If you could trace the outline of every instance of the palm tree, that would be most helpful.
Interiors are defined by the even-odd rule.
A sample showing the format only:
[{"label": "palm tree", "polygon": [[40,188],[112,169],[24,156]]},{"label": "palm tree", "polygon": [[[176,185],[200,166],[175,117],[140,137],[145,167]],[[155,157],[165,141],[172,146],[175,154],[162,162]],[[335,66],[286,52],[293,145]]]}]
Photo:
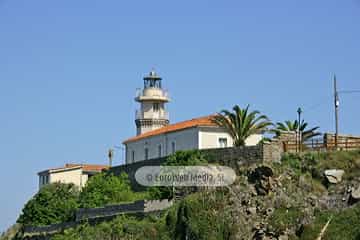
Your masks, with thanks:
[{"label": "palm tree", "polygon": [[303,120],[302,121],[299,129],[299,123],[297,120],[293,121],[288,120],[283,123],[281,122],[277,122],[276,125],[275,129],[271,130],[276,134],[276,137],[280,135],[282,131],[291,131],[295,132],[299,130],[300,130],[301,134],[301,141],[302,143],[316,136],[318,136],[322,134],[320,132],[316,132],[319,128],[318,126],[313,128],[307,129],[308,123]]},{"label": "palm tree", "polygon": [[219,126],[225,128],[232,137],[234,142],[234,146],[245,146],[245,140],[250,136],[254,134],[260,134],[266,131],[268,126],[273,125],[270,121],[267,116],[263,115],[257,116],[261,113],[259,111],[255,111],[249,112],[249,104],[245,109],[241,109],[237,104],[233,108],[233,113],[227,110],[223,110],[214,117],[214,122]]}]

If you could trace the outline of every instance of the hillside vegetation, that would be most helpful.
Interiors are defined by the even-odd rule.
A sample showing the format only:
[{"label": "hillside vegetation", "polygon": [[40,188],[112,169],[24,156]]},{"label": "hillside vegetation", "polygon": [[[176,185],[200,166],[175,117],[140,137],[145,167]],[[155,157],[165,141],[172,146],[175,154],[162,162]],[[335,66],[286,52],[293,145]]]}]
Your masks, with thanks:
[{"label": "hillside vegetation", "polygon": [[[314,153],[309,153],[298,155],[293,154],[285,155],[280,163],[262,164],[246,167],[242,167],[237,171],[238,176],[235,183],[231,187],[215,188],[204,188],[197,192],[188,195],[168,209],[160,214],[154,214],[143,217],[124,215],[118,217],[110,221],[92,225],[85,223],[56,235],[51,238],[57,240],[90,239],[107,239],[111,240],[124,239],[171,239],[175,240],[196,239],[241,239],[318,240],[360,240],[360,204],[358,199],[352,197],[352,193],[360,187],[360,150],[352,152]],[[169,163],[175,163],[177,158],[183,164],[199,163],[204,164],[204,157],[195,152],[179,152],[170,158]],[[341,169],[346,172],[337,183],[330,183],[323,172],[329,169]],[[139,193],[141,197],[150,198],[155,195],[171,196],[171,190],[164,188],[152,188],[149,193]],[[131,198],[113,198],[119,201],[135,199],[138,195],[125,186],[126,192]],[[113,203],[114,201],[96,200],[97,205]],[[113,196],[111,187],[105,192],[100,193],[109,196]],[[120,182],[127,182],[123,175]],[[98,199],[98,197],[89,197],[85,199]],[[96,192],[99,187],[95,187],[92,191]],[[17,239],[21,239],[20,233]]]}]

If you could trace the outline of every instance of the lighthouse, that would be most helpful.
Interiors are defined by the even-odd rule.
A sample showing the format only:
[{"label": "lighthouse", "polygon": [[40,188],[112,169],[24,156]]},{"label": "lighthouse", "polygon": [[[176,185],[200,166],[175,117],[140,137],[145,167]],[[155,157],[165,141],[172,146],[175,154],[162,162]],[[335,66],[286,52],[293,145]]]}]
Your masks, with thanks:
[{"label": "lighthouse", "polygon": [[135,116],[135,120],[137,131],[137,135],[140,135],[149,131],[157,129],[165,126],[169,124],[169,115],[166,110],[165,106],[170,100],[167,92],[162,87],[162,79],[153,69],[149,74],[143,78],[144,82],[144,85],[143,89],[138,89],[136,94],[135,101],[140,102],[140,109],[136,110]]}]

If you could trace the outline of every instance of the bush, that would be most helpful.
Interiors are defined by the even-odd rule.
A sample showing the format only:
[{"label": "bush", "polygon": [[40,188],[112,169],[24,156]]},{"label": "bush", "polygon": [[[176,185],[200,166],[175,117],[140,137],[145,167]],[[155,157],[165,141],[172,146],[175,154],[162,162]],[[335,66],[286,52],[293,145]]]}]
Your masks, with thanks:
[{"label": "bush", "polygon": [[208,239],[213,240],[229,239],[232,234],[231,230],[232,223],[230,214],[224,209],[227,203],[224,193],[220,191],[208,193],[198,193],[190,195],[183,200],[177,205],[171,208],[168,213],[166,219],[166,225],[174,239],[178,240],[185,239],[199,239],[197,240]]},{"label": "bush", "polygon": [[189,166],[204,165],[208,163],[208,162],[205,158],[204,154],[198,150],[189,150],[187,151],[178,151],[175,153],[167,157],[166,161],[165,161],[164,165],[169,166]]},{"label": "bush", "polygon": [[108,240],[132,240],[136,239],[163,240],[169,240],[171,239],[168,233],[162,220],[161,219],[157,220],[152,219],[149,217],[141,220],[134,217],[122,215],[109,222],[104,222],[91,227],[89,224],[84,224],[72,229],[66,230],[62,234],[58,234],[51,238],[54,240],[91,240],[95,239]]},{"label": "bush", "polygon": [[[167,166],[192,166],[203,165],[207,164],[207,161],[204,154],[198,150],[189,150],[187,151],[178,151],[175,153],[167,157],[166,162],[162,165]],[[149,197],[152,199],[170,199],[174,198],[174,196],[173,187],[151,187],[148,189],[149,193]]]},{"label": "bush", "polygon": [[109,175],[105,173],[100,173],[90,178],[80,194],[79,202],[81,208],[89,208],[102,207],[106,205],[119,203],[124,202],[130,202],[136,200],[136,195],[132,192],[127,174],[124,173],[119,176]]},{"label": "bush", "polygon": [[64,222],[73,220],[75,211],[78,207],[78,198],[79,192],[77,188],[74,184],[70,184],[54,183],[55,184],[50,184],[43,187],[40,190],[31,200],[26,203],[19,218],[17,222],[25,225],[40,226]]}]

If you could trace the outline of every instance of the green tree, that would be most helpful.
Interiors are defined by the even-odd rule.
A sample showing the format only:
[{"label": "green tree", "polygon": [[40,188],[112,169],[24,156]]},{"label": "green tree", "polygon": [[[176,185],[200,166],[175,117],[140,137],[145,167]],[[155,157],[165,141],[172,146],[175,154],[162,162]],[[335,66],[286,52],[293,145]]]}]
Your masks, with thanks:
[{"label": "green tree", "polygon": [[166,162],[162,165],[169,166],[188,166],[203,165],[207,163],[205,156],[201,151],[197,150],[188,150],[186,151],[178,151],[175,153],[167,157]]},{"label": "green tree", "polygon": [[[205,156],[201,151],[197,150],[187,150],[185,151],[178,151],[173,154],[169,156],[168,156],[164,164],[161,165],[165,166],[191,166],[204,165],[208,163],[208,162]],[[149,196],[152,199],[170,199],[174,198],[174,189],[173,187],[163,186],[155,186],[157,187],[152,187],[148,188]]]},{"label": "green tree", "polygon": [[272,125],[272,124],[266,115],[260,115],[260,111],[253,111],[249,112],[249,105],[243,109],[236,105],[233,108],[233,112],[227,110],[223,110],[218,114],[214,118],[214,122],[218,125],[226,129],[232,137],[234,141],[234,146],[245,146],[245,140],[250,136],[254,134],[259,134],[264,133],[267,129],[267,127]]},{"label": "green tree", "polygon": [[116,176],[104,173],[100,173],[90,178],[87,182],[85,186],[80,194],[79,203],[81,208],[88,208],[101,207],[105,205],[118,203],[125,202],[129,202],[134,200],[134,193],[132,192],[129,180],[127,174],[124,173],[119,176]]},{"label": "green tree", "polygon": [[[316,136],[322,135],[321,134],[321,133],[316,131],[320,128],[318,126],[308,129],[308,123],[303,120],[302,119],[300,126],[301,138],[302,142],[304,142]],[[278,136],[280,135],[282,131],[298,131],[299,129],[299,123],[297,120],[293,121],[288,120],[283,123],[281,122],[277,122],[275,127],[276,128],[271,131],[273,132]]]},{"label": "green tree", "polygon": [[53,224],[73,220],[74,214],[78,206],[78,199],[79,193],[78,189],[74,184],[70,184],[54,183],[55,184],[50,184],[43,187],[40,190],[33,198],[26,203],[19,218],[18,218],[17,222],[26,225],[39,226]]}]

